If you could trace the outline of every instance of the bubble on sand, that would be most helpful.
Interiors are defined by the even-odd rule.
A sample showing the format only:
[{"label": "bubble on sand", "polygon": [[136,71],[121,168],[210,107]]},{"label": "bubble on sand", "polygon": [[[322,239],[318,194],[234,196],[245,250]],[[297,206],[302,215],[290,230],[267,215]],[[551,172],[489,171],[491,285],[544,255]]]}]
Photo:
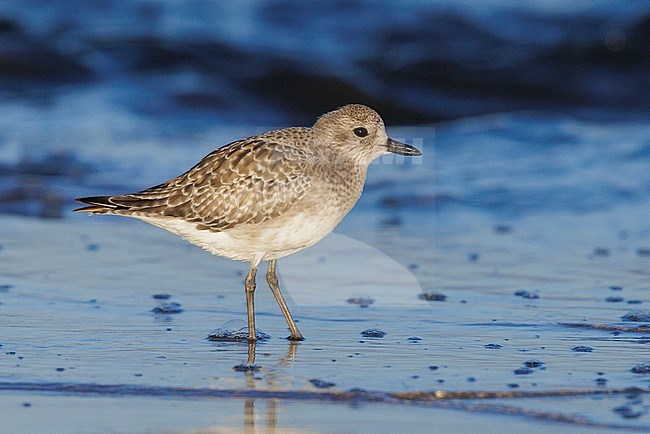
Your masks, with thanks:
[{"label": "bubble on sand", "polygon": [[364,337],[379,338],[383,338],[387,333],[379,329],[375,328],[376,329],[367,329],[361,332],[361,335]]},{"label": "bubble on sand", "polygon": [[175,302],[162,303],[158,306],[152,309],[152,312],[158,314],[177,314],[183,312],[180,304]]},{"label": "bubble on sand", "polygon": [[[234,319],[228,321],[208,335],[206,339],[213,341],[236,342],[243,342],[248,341],[248,327],[246,322],[240,319]],[[257,329],[256,328],[255,333],[258,340],[268,340],[271,336]]]}]

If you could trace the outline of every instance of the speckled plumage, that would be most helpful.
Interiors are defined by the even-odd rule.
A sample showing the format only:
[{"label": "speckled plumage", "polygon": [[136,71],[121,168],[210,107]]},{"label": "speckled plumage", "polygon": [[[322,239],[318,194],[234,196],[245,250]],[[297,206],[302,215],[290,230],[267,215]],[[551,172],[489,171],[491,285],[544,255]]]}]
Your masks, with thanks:
[{"label": "speckled plumage", "polygon": [[[234,142],[212,152],[191,169],[172,180],[136,193],[120,195],[81,198],[76,200],[89,205],[74,211],[96,214],[115,214],[137,218],[175,233],[217,255],[251,262],[254,289],[254,272],[262,260],[272,261],[275,274],[275,260],[313,245],[333,230],[354,205],[362,192],[368,165],[378,156],[391,152],[407,155],[420,155],[415,148],[393,141],[386,136],[383,122],[376,112],[362,105],[349,105],[321,116],[312,128],[288,128],[261,134]],[[289,315],[287,319],[294,339],[299,335]]]}]

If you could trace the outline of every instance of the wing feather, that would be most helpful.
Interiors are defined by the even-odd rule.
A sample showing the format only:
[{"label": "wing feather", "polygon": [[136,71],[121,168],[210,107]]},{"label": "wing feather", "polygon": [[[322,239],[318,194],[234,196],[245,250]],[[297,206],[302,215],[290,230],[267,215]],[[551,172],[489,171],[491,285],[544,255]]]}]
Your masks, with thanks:
[{"label": "wing feather", "polygon": [[196,223],[199,228],[220,231],[243,224],[260,223],[283,214],[304,196],[312,182],[304,170],[308,155],[304,150],[277,140],[270,134],[237,141],[214,151],[185,173],[169,181],[136,193],[98,198],[82,198],[77,200],[92,205],[79,211],[103,212],[127,215],[162,215],[181,218]]}]

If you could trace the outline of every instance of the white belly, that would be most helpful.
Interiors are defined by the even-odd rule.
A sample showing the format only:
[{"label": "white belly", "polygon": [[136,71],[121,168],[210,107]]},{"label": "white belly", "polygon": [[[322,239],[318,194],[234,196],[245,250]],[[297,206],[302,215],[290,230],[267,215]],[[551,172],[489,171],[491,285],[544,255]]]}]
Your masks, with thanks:
[{"label": "white belly", "polygon": [[174,218],[137,216],[139,219],[162,228],[178,235],[190,242],[203,248],[213,254],[226,257],[235,260],[250,261],[257,264],[262,261],[276,259],[286,256],[311,246],[319,241],[331,232],[347,213],[347,209],[345,213],[337,212],[320,212],[318,216],[294,212],[290,212],[280,217],[258,224],[252,224],[244,225],[218,232],[196,229],[197,224]]}]

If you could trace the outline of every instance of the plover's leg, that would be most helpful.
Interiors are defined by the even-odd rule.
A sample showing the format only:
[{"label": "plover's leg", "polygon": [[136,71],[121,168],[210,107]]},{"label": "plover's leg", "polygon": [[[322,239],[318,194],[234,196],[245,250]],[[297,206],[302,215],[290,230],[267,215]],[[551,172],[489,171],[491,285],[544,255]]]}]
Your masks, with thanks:
[{"label": "plover's leg", "polygon": [[247,307],[248,331],[248,341],[255,341],[256,339],[255,319],[254,300],[254,293],[256,286],[255,277],[256,279],[257,266],[252,262],[249,271],[245,280],[245,287]]},{"label": "plover's leg", "polygon": [[247,364],[252,366],[255,362],[256,356],[256,341],[250,341],[249,339],[248,346],[248,357]]},{"label": "plover's leg", "polygon": [[280,290],[278,280],[276,273],[276,260],[269,260],[266,278],[270,288],[278,303],[288,325],[290,330],[290,334],[289,339],[296,341],[303,340],[304,338],[298,329],[295,323],[283,297]]}]

